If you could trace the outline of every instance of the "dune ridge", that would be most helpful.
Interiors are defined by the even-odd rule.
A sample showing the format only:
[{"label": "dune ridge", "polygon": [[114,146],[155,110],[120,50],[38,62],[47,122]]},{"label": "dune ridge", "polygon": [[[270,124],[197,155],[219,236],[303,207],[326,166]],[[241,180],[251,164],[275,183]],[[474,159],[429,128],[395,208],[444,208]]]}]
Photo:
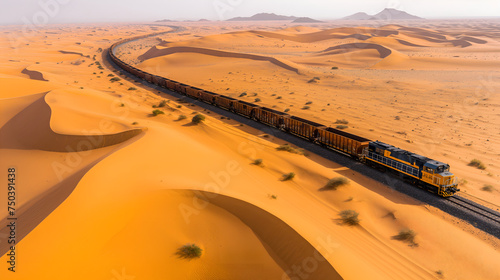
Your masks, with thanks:
[{"label": "dune ridge", "polygon": [[299,70],[275,58],[271,57],[240,53],[229,52],[203,48],[193,47],[172,47],[164,49],[159,49],[155,46],[142,55],[137,58],[142,61],[146,60],[160,56],[168,55],[178,53],[195,53],[213,56],[220,57],[238,58],[261,61],[267,61],[275,65],[298,74]]},{"label": "dune ridge", "polygon": [[366,49],[373,49],[379,52],[380,58],[385,58],[391,55],[392,51],[389,49],[383,46],[378,44],[368,43],[352,43],[348,44],[344,44],[328,48],[322,51],[320,55],[328,55],[333,54],[342,53],[353,51],[359,49],[363,50]]},{"label": "dune ridge", "polygon": [[[35,149],[45,151],[63,152],[74,151],[87,151],[97,149],[122,143],[144,132],[144,129],[134,129],[114,134],[104,135],[66,135],[57,133],[52,130],[50,126],[51,109],[45,100],[47,92],[26,108],[7,122],[0,130],[0,148],[9,149]],[[32,129],[24,129],[29,126]]]},{"label": "dune ridge", "polygon": [[309,242],[286,223],[272,214],[256,206],[242,200],[224,195],[211,193],[204,191],[194,191],[200,198],[208,201],[230,212],[241,220],[254,231],[271,255],[287,274],[291,277],[293,266],[302,266],[304,258],[309,256],[315,258],[317,266],[313,271],[306,275],[312,279],[343,279],[334,268]]}]

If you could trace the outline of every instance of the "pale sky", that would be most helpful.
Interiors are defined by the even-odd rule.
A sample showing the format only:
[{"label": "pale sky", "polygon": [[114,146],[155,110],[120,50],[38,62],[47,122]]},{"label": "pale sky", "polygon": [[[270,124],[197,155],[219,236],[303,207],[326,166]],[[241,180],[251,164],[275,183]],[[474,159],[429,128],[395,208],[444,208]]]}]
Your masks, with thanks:
[{"label": "pale sky", "polygon": [[430,18],[500,17],[500,0],[346,0],[342,1],[332,0],[139,0],[0,0],[0,24],[22,24],[31,23],[37,24],[99,22],[136,22],[153,21],[161,19],[184,20],[197,20],[203,18],[213,20],[224,20],[238,16],[250,16],[256,13],[265,12],[287,15],[304,16],[322,20],[337,19],[358,12],[365,12],[369,14],[375,14],[386,8],[396,8],[421,17]]}]

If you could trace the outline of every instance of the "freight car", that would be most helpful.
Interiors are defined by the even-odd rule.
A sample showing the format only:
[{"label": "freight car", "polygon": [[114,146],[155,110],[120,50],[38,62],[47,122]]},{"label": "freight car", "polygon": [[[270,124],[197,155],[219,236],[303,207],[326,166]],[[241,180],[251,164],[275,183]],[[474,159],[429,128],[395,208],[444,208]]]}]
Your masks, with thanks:
[{"label": "freight car", "polygon": [[125,63],[114,54],[115,47],[126,42],[146,37],[141,36],[118,42],[111,46],[108,52],[111,59],[115,64],[131,74],[154,84],[219,107],[284,131],[308,140],[324,147],[352,157],[370,166],[384,170],[396,173],[403,179],[439,195],[443,197],[449,197],[459,191],[456,178],[449,170],[450,166],[444,163],[430,159],[426,157],[412,153],[378,141],[374,141],[308,120],[254,104],[194,87],[162,77],[152,75]]}]

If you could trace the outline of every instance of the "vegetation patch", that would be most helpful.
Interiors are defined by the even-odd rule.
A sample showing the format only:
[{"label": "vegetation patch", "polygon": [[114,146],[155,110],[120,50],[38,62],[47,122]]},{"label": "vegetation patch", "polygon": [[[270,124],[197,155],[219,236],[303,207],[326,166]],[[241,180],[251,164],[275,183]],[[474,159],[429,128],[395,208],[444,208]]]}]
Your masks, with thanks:
[{"label": "vegetation patch", "polygon": [[282,177],[282,181],[286,181],[291,180],[295,177],[295,173],[293,172],[289,172],[291,173],[284,174]]},{"label": "vegetation patch", "polygon": [[114,77],[109,80],[112,82],[120,81],[121,79],[117,77]]},{"label": "vegetation patch", "polygon": [[177,256],[184,259],[191,259],[200,258],[203,250],[198,246],[195,244],[186,244],[178,249],[176,253]]},{"label": "vegetation patch", "polygon": [[299,148],[295,148],[289,145],[289,144],[285,144],[275,148],[279,151],[286,151],[292,153],[304,155],[304,150]]},{"label": "vegetation patch", "polygon": [[192,119],[192,123],[197,124],[201,123],[201,122],[205,121],[205,116],[200,114],[195,115]]},{"label": "vegetation patch", "polygon": [[496,189],[491,185],[484,185],[481,189],[482,191],[491,192],[492,192]]},{"label": "vegetation patch", "polygon": [[474,159],[470,161],[468,165],[471,166],[475,167],[482,170],[486,169],[486,167],[481,161],[477,159]]},{"label": "vegetation patch", "polygon": [[406,229],[402,230],[396,235],[391,238],[408,243],[409,243],[409,246],[413,247],[417,247],[418,245],[415,241],[416,234],[413,230],[409,229]]},{"label": "vegetation patch", "polygon": [[160,110],[157,109],[152,111],[153,116],[157,116],[161,114],[164,114],[164,112]]},{"label": "vegetation patch", "polygon": [[346,129],[349,127],[345,125],[337,125],[336,128],[339,129]]},{"label": "vegetation patch", "polygon": [[327,182],[327,184],[321,189],[324,190],[336,190],[338,187],[346,185],[349,183],[349,180],[344,177],[336,177],[331,179]]},{"label": "vegetation patch", "polygon": [[340,219],[341,219],[343,224],[345,224],[353,226],[358,225],[360,221],[358,215],[359,217],[359,213],[353,210],[344,210],[339,213]]},{"label": "vegetation patch", "polygon": [[252,164],[259,166],[261,166],[263,162],[263,160],[261,159],[258,159],[254,160]]},{"label": "vegetation patch", "polygon": [[335,123],[336,124],[344,124],[346,125],[350,122],[344,119],[337,119]]},{"label": "vegetation patch", "polygon": [[180,121],[188,118],[186,117],[188,116],[183,115],[180,115],[177,120]]}]

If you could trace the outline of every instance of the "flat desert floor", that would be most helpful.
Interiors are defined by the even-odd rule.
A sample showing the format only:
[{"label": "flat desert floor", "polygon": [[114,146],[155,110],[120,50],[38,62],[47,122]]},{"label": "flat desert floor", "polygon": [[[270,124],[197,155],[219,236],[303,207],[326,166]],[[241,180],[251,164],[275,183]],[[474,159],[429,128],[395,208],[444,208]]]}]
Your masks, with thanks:
[{"label": "flat desert floor", "polygon": [[[500,65],[500,22],[492,20],[472,21],[423,21],[390,23],[334,22],[302,26],[279,22],[231,23],[112,24],[88,25],[52,25],[22,34],[22,26],[1,27],[0,45],[0,181],[7,182],[7,168],[17,168],[17,220],[16,273],[8,272],[7,211],[0,212],[0,279],[499,279],[500,241],[443,212],[412,199],[360,174],[314,155],[307,156],[275,150],[282,141],[140,85],[109,66],[104,54],[109,46],[120,39],[157,32],[173,32],[122,46],[117,55],[145,70],[189,84],[311,119],[329,126],[346,125],[345,131],[386,142],[450,164],[459,179],[463,195],[496,209],[500,203],[499,183]],[[201,258],[187,260],[175,254],[182,245],[196,243],[203,251]],[[343,209],[359,212],[360,225],[354,226],[343,224],[338,216]],[[350,183],[332,191],[320,191],[331,178],[345,177]],[[407,228],[417,233],[413,244],[396,239],[396,235]],[[204,123],[195,126],[189,121],[196,112],[208,116]],[[164,100],[163,115],[152,116],[153,106]],[[482,160],[485,170],[467,165],[473,159]],[[7,191],[1,191],[0,204],[7,205]],[[281,181],[283,174],[295,172],[293,180]],[[261,158],[262,165],[251,164]]]}]

